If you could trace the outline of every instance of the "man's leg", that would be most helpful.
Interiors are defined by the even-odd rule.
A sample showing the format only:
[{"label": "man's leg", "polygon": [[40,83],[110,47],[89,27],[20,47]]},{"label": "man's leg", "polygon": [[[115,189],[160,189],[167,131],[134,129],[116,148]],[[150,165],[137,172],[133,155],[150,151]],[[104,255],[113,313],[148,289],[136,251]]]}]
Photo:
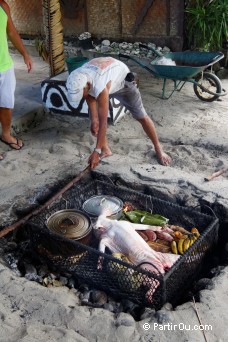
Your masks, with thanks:
[{"label": "man's leg", "polygon": [[112,155],[112,152],[108,144],[107,138],[106,136],[105,143],[105,144],[102,148],[102,154],[101,159],[108,157]]},{"label": "man's leg", "polygon": [[9,144],[11,148],[18,150],[23,146],[23,142],[17,139],[11,135],[12,108],[14,108],[14,94],[16,85],[16,81],[14,71],[14,67],[0,74],[0,122],[2,126],[2,133],[1,140]]},{"label": "man's leg", "polygon": [[147,114],[142,102],[141,95],[135,83],[133,82],[125,82],[125,87],[111,96],[114,97],[122,103],[131,113],[134,118],[139,122],[140,122],[145,132],[152,142],[154,146],[158,160],[162,165],[167,166],[171,164],[171,159],[163,150],[159,142],[155,127],[153,122]]},{"label": "man's leg", "polygon": [[157,157],[159,161],[162,165],[166,166],[170,165],[171,161],[171,159],[163,150],[158,139],[158,138],[153,121],[151,120],[149,116],[145,116],[145,117],[141,119],[137,119],[141,124],[143,128],[143,129],[152,142],[154,146]]},{"label": "man's leg", "polygon": [[18,150],[23,146],[23,142],[20,140],[19,139],[17,143],[17,139],[11,135],[11,129],[12,113],[12,109],[6,108],[0,108],[0,122],[2,126],[2,134],[1,139],[6,142],[9,143],[14,143],[16,144],[12,144],[11,147],[17,150]]}]

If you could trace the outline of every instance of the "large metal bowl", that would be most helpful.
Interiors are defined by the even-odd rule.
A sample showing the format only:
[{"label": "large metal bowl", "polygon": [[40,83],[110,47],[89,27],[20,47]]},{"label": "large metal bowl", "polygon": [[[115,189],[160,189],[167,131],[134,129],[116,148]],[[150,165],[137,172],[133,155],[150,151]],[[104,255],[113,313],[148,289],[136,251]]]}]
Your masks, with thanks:
[{"label": "large metal bowl", "polygon": [[67,209],[61,210],[56,212],[50,216],[47,220],[47,227],[53,232],[67,238],[79,241],[79,242],[87,245],[90,243],[92,235],[92,229],[90,217],[81,211],[74,209]]},{"label": "large metal bowl", "polygon": [[93,196],[86,200],[83,204],[83,210],[89,215],[93,217],[97,217],[102,214],[105,213],[109,218],[118,220],[121,216],[122,214],[123,204],[122,200],[114,196],[102,195],[95,195],[97,196]]}]

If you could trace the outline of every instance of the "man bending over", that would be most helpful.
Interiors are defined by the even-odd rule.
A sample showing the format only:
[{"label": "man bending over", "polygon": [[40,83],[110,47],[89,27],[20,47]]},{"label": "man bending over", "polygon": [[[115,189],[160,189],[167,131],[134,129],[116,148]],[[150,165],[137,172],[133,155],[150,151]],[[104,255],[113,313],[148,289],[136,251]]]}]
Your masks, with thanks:
[{"label": "man bending over", "polygon": [[89,109],[91,121],[91,133],[97,137],[96,147],[90,157],[89,162],[92,169],[96,167],[101,159],[112,155],[106,136],[108,111],[109,111],[109,98],[115,98],[129,110],[134,118],[140,122],[145,132],[153,143],[158,160],[161,164],[166,166],[171,163],[171,159],[163,150],[157,136],[154,124],[147,114],[143,105],[140,93],[134,80],[134,76],[123,62],[111,57],[99,57],[91,60],[79,68],[74,70],[68,77],[66,85],[70,102],[79,103],[82,98],[86,99]]}]

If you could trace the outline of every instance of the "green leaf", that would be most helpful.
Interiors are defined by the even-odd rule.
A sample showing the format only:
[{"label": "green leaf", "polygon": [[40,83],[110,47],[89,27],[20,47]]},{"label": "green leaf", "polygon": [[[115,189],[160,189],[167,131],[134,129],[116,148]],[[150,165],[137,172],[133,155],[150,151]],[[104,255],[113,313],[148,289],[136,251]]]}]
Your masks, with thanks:
[{"label": "green leaf", "polygon": [[186,34],[190,47],[197,49],[207,49],[208,46],[210,49],[215,51],[220,49],[224,41],[227,41],[228,37],[227,24],[228,2],[227,0],[192,0],[188,1],[186,9]]},{"label": "green leaf", "polygon": [[144,224],[153,225],[162,226],[166,224],[169,220],[166,218],[158,214],[151,214],[147,213],[149,214],[143,216],[141,220],[141,223]]},{"label": "green leaf", "polygon": [[125,215],[128,220],[133,223],[140,223],[140,222],[142,215],[138,213],[135,211],[128,211],[130,212],[125,212]]},{"label": "green leaf", "polygon": [[144,224],[161,226],[165,225],[169,220],[166,218],[158,214],[152,214],[146,211],[134,210],[136,211],[133,211],[125,212],[125,215],[128,220],[133,223],[140,223]]}]

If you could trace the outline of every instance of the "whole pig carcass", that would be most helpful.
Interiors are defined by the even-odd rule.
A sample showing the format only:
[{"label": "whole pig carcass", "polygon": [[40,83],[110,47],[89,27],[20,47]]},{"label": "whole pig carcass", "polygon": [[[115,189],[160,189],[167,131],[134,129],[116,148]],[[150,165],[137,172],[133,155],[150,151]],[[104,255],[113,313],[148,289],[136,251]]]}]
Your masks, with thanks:
[{"label": "whole pig carcass", "polygon": [[[97,220],[94,226],[95,235],[100,239],[99,250],[104,253],[107,246],[112,253],[121,253],[127,257],[132,264],[142,266],[140,267],[159,275],[159,272],[164,275],[165,270],[168,269],[178,260],[179,256],[174,254],[157,252],[150,248],[150,247],[136,231],[136,229],[138,230],[140,225],[131,223],[127,221],[122,221],[112,220],[103,215],[100,215]],[[153,293],[160,283],[156,280],[156,288],[153,283],[153,288],[147,292],[146,296],[151,299]],[[149,229],[149,226],[142,227],[142,229]],[[156,229],[160,230],[161,228],[151,227],[156,230]]]},{"label": "whole pig carcass", "polygon": [[[149,229],[150,225],[145,227],[142,225],[131,223],[127,221],[121,221],[113,220],[109,219],[103,215],[100,215],[97,220],[94,227],[96,236],[100,239],[99,250],[104,253],[107,246],[112,253],[121,253],[127,257],[133,265],[138,265],[142,263],[151,263],[152,265],[148,264],[143,268],[157,273],[157,269],[160,273],[164,274],[165,270],[170,268],[177,260],[179,256],[174,254],[157,252],[152,249],[135,230],[140,228],[142,229]],[[161,227],[154,227],[153,225],[152,230],[156,229],[156,228],[160,231]]]}]

